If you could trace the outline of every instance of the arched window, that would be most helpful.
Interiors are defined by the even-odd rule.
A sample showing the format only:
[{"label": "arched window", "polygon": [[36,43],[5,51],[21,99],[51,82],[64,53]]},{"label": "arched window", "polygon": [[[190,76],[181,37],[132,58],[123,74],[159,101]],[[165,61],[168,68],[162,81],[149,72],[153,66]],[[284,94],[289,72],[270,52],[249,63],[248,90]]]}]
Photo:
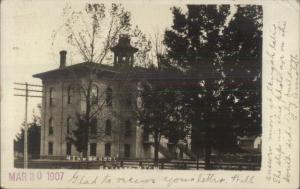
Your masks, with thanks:
[{"label": "arched window", "polygon": [[112,131],[111,125],[111,121],[109,118],[107,121],[106,119],[105,131],[105,135],[111,136],[111,129]]},{"label": "arched window", "polygon": [[70,104],[71,104],[72,97],[73,95],[73,89],[71,85],[68,86],[67,97],[67,103]]},{"label": "arched window", "polygon": [[106,102],[107,106],[112,106],[112,90],[109,86],[106,91]]},{"label": "arched window", "polygon": [[126,120],[125,125],[125,136],[127,136],[127,137],[131,135],[131,124],[130,120]]},{"label": "arched window", "polygon": [[91,98],[91,103],[93,104],[97,104],[98,102],[98,91],[99,93],[98,88],[96,85],[93,85],[91,88],[91,96],[90,94]]},{"label": "arched window", "polygon": [[136,90],[137,90],[137,94],[136,103],[137,108],[142,110],[144,107],[144,99],[146,95],[147,97],[147,94],[151,94],[151,89],[152,91],[150,84],[148,84],[144,82],[138,82]]},{"label": "arched window", "polygon": [[49,102],[50,106],[53,105],[54,99],[54,95],[55,89],[52,87],[51,86],[49,93]]},{"label": "arched window", "polygon": [[49,121],[49,135],[53,135],[53,118],[50,118]]},{"label": "arched window", "polygon": [[73,118],[69,117],[67,119],[67,134],[71,133],[72,129],[72,119]]}]

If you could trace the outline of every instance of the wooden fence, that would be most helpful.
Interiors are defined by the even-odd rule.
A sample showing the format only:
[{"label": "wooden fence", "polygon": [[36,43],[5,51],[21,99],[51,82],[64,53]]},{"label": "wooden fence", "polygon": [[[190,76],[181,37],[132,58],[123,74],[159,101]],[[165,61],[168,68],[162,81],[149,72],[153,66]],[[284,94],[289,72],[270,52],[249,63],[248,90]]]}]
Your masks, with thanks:
[{"label": "wooden fence", "polygon": [[[165,161],[159,162],[158,167],[154,167],[153,161],[124,160],[112,161],[83,161],[61,160],[31,160],[27,163],[29,168],[37,168],[58,169],[56,168],[63,169],[129,169],[127,168],[134,169],[156,169],[183,170],[205,170],[205,161]],[[209,170],[210,169],[237,170],[260,170],[260,163],[239,163],[211,162]],[[23,168],[23,160],[15,160],[15,168]]]}]

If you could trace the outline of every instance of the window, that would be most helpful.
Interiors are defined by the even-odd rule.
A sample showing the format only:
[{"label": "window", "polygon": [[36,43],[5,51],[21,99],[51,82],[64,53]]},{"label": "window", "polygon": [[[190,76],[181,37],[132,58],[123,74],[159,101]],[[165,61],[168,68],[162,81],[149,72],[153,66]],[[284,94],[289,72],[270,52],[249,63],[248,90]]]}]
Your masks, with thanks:
[{"label": "window", "polygon": [[73,90],[71,84],[68,88],[68,92],[67,96],[68,94],[67,99],[68,97],[67,102],[69,104],[71,104],[72,94],[73,96]]},{"label": "window", "polygon": [[93,118],[90,123],[91,127],[90,132],[92,134],[97,134],[97,119],[95,118]]},{"label": "window", "polygon": [[71,155],[71,151],[72,145],[69,141],[66,145],[67,145],[66,148],[66,155]]},{"label": "window", "polygon": [[108,86],[106,93],[106,102],[107,106],[112,106],[112,89],[109,87]]},{"label": "window", "polygon": [[49,97],[49,102],[50,106],[53,105],[54,99],[54,88],[50,88]]},{"label": "window", "polygon": [[53,155],[53,144],[54,143],[50,142],[48,144],[48,155]]},{"label": "window", "polygon": [[130,144],[125,144],[124,147],[124,156],[125,158],[129,158],[130,156]]},{"label": "window", "polygon": [[149,141],[149,130],[148,126],[145,126],[144,128],[143,137],[144,141]]},{"label": "window", "polygon": [[49,135],[53,135],[53,118],[50,118],[49,121]]},{"label": "window", "polygon": [[111,156],[111,145],[112,144],[109,143],[105,144],[105,156]]},{"label": "window", "polygon": [[129,120],[128,119],[125,123],[125,136],[130,136],[131,134],[131,124]]},{"label": "window", "polygon": [[91,143],[90,146],[90,156],[96,156],[96,152],[97,144],[95,143]]},{"label": "window", "polygon": [[71,133],[72,129],[72,119],[73,118],[69,117],[67,119],[67,134]]},{"label": "window", "polygon": [[105,133],[105,135],[111,136],[111,130],[112,130],[111,126],[111,122],[108,118],[108,120],[106,120]]},{"label": "window", "polygon": [[95,85],[93,85],[91,89],[91,103],[93,104],[97,104],[98,102],[98,87]]}]

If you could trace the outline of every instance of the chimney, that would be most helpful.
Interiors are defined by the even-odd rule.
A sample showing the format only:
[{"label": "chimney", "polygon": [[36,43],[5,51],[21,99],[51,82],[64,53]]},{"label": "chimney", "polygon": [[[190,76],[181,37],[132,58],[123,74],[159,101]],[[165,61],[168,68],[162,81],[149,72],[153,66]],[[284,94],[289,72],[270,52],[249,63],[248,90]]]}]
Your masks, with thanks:
[{"label": "chimney", "polygon": [[66,57],[67,51],[63,50],[59,52],[60,54],[60,67],[58,68],[62,69],[66,67]]}]

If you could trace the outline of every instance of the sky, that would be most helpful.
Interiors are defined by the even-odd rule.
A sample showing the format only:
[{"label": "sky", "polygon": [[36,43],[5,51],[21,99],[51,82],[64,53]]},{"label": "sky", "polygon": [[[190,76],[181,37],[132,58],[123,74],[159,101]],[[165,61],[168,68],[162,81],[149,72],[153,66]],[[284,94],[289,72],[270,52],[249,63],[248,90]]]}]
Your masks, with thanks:
[{"label": "sky", "polygon": [[[80,10],[85,9],[86,1],[67,1],[45,0],[36,1],[28,0],[19,1],[11,0],[6,0],[1,5],[2,27],[6,29],[1,32],[2,45],[6,47],[1,51],[2,87],[2,93],[7,94],[5,98],[10,98],[4,102],[11,104],[2,104],[5,108],[10,107],[13,112],[9,114],[13,120],[12,125],[14,134],[20,130],[20,126],[24,119],[25,101],[23,97],[17,97],[12,94],[25,94],[19,91],[14,91],[14,82],[35,84],[42,85],[41,80],[31,76],[35,74],[59,68],[59,51],[64,50],[68,50],[66,43],[62,37],[55,40],[60,42],[52,46],[52,37],[53,31],[59,31],[63,23],[63,8],[69,5],[75,10]],[[144,34],[150,35],[158,31],[163,34],[166,28],[170,28],[173,21],[172,13],[170,8],[174,6],[181,7],[182,11],[186,11],[186,5],[178,2],[176,4],[157,2],[158,3],[142,2],[129,3],[123,3],[125,9],[131,12],[131,22],[133,26],[137,25]],[[40,98],[29,98],[29,110],[28,120],[32,120],[33,112],[40,114],[37,105],[42,102]],[[67,55],[67,65],[71,65],[70,56],[70,52]],[[33,92],[32,95],[38,95]]]},{"label": "sky", "polygon": [[[2,43],[6,47],[2,51],[1,62],[2,76],[2,93],[9,94],[5,96],[11,104],[4,105],[11,108],[13,113],[9,114],[15,122],[12,122],[13,132],[17,133],[24,119],[25,101],[23,97],[17,97],[13,96],[14,82],[28,83],[41,85],[41,80],[31,76],[34,74],[54,69],[59,68],[59,51],[67,48],[63,45],[53,47],[51,36],[53,30],[57,30],[62,24],[62,10],[66,5],[66,1],[52,1],[48,0],[36,1],[24,0],[26,1],[4,1],[1,6],[2,27],[6,29],[1,34]],[[170,10],[171,4],[162,4],[136,3],[134,4],[124,4],[124,7],[131,12],[132,25],[138,25],[141,30],[146,34],[150,34],[156,31],[164,32],[165,28],[172,26],[172,14]],[[38,98],[29,98],[29,110],[28,120],[32,120],[33,110],[38,113],[37,105],[42,100]],[[70,3],[71,7],[75,9],[83,9],[85,6],[85,2],[73,1],[76,3]],[[17,92],[17,94],[22,94],[22,92]]]}]

